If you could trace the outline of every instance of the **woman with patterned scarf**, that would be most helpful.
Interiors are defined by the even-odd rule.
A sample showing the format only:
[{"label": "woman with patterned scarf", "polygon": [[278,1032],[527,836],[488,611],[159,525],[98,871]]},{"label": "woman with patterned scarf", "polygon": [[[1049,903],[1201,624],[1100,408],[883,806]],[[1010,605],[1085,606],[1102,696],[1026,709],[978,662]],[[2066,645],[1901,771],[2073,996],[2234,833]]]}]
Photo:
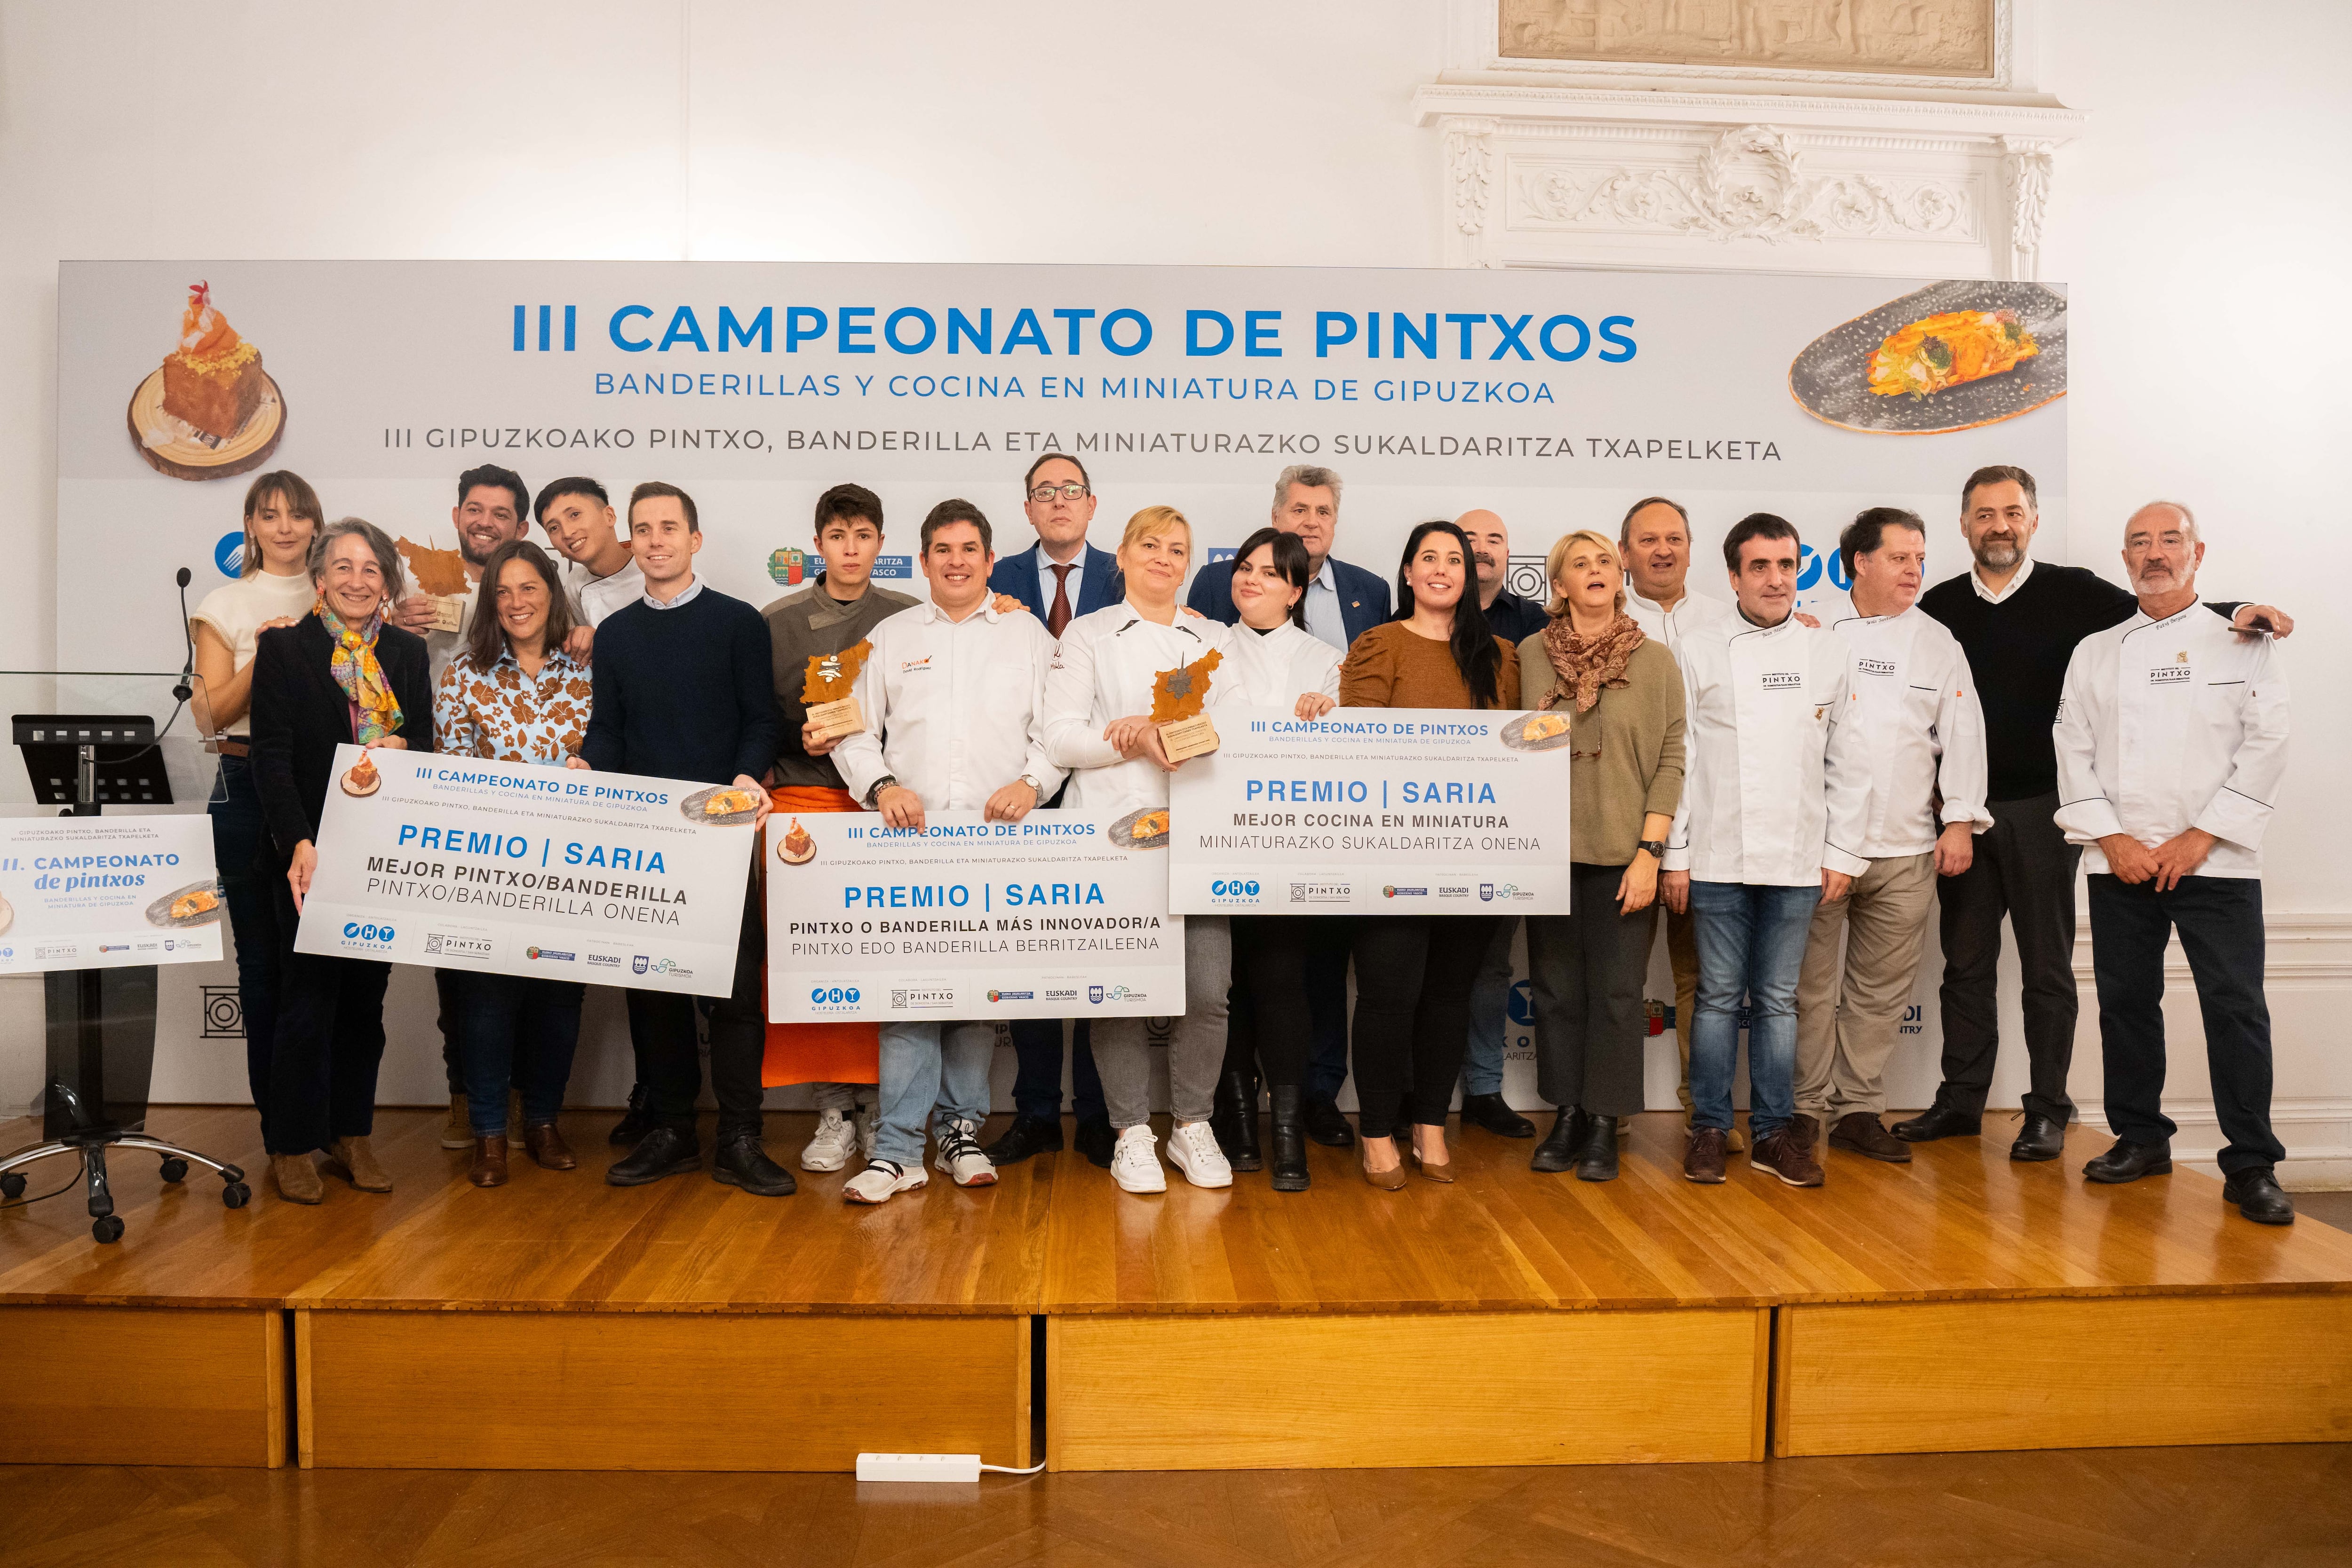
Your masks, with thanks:
[{"label": "woman with patterned scarf", "polygon": [[1685,689],[1675,660],[1625,614],[1622,568],[1615,546],[1600,533],[1580,529],[1557,541],[1548,558],[1550,622],[1519,646],[1523,706],[1568,716],[1570,748],[1571,915],[1528,917],[1526,927],[1541,1095],[1558,1106],[1554,1126],[1532,1156],[1531,1168],[1601,1182],[1618,1176],[1617,1134],[1621,1119],[1643,1110],[1645,1016],[1642,991],[1652,944],[1659,865],[1684,779]]},{"label": "woman with patterned scarf", "polygon": [[298,622],[259,634],[251,685],[251,758],[267,827],[255,867],[256,882],[269,890],[263,924],[281,954],[279,993],[261,1112],[264,1139],[278,1191],[291,1202],[318,1203],[324,1194],[314,1150],[361,1191],[387,1192],[393,1182],[369,1147],[378,1069],[383,1049],[383,1004],[390,967],[387,963],[295,952],[292,941],[317,863],[315,841],[338,745],[432,750],[433,725],[428,657],[423,638],[386,623],[385,612],[404,586],[401,561],[391,539],[369,522],[346,517],[316,532],[307,564],[319,601]]}]

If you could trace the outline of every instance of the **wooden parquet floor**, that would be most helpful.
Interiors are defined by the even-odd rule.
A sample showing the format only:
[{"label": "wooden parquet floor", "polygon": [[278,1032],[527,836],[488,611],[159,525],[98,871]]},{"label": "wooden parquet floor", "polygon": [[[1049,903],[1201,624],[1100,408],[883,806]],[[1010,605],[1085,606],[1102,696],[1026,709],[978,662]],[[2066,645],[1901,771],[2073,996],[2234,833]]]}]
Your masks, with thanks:
[{"label": "wooden parquet floor", "polygon": [[[1424,1470],[1198,1472],[989,1477],[979,1487],[865,1488],[841,1476],[0,1468],[0,1568],[166,1563],[181,1568],[417,1568],[491,1562],[539,1568],[2340,1568],[2352,1559],[2352,1444],[1824,1458],[1741,1464]],[[462,1421],[468,1398],[529,1396],[451,1368],[451,1420]],[[1541,1390],[1522,1382],[1516,1398],[1573,1397],[1573,1384]],[[1429,1391],[1433,1397],[1470,1397],[1467,1387]]]}]

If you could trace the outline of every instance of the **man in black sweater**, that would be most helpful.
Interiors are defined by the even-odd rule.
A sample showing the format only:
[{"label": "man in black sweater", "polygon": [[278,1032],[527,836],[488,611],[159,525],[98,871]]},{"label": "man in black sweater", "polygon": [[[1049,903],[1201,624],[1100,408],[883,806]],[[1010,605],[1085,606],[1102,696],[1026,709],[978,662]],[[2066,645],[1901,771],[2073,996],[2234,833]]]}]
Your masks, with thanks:
[{"label": "man in black sweater", "polygon": [[[2077,642],[2133,616],[2138,606],[2133,593],[2083,569],[2035,562],[2027,550],[2039,522],[2035,480],[2021,467],[1993,465],[1973,472],[1962,490],[1961,529],[1973,557],[1973,569],[1923,593],[1918,607],[1949,629],[1966,652],[1985,716],[1990,828],[1978,836],[1969,869],[1940,882],[1940,938],[1947,967],[1941,988],[1942,1082],[1928,1111],[1891,1129],[1910,1143],[1979,1133],[1998,1051],[1997,975],[2003,915],[2009,917],[2019,950],[2031,1088],[2023,1099],[2024,1121],[2009,1154],[2021,1162],[2057,1158],[2074,1106],[2066,1090],[2079,1003],[2072,965],[2079,847],[2068,843],[2054,820],[2059,801],[2053,734],[2066,672]],[[2224,603],[2209,606],[2244,629],[2264,620],[2282,638],[2293,629],[2290,619],[2269,606]]]},{"label": "man in black sweater", "polygon": [[[646,597],[614,612],[597,630],[592,716],[574,767],[727,785],[751,792],[764,821],[769,798],[758,780],[776,757],[771,632],[756,609],[699,583],[690,563],[703,543],[693,499],[677,486],[650,481],[635,487],[629,507],[630,545],[646,581]],[[713,1178],[763,1197],[791,1194],[795,1179],[767,1155],[760,1141],[765,1031],[761,984],[767,955],[758,876],[748,880],[730,993],[711,1007],[709,1036],[712,1088],[719,1107]],[[694,1117],[701,1083],[693,997],[633,988],[626,993],[632,1037],[653,1123],[634,1152],[607,1170],[608,1184],[632,1186],[701,1167]]]}]

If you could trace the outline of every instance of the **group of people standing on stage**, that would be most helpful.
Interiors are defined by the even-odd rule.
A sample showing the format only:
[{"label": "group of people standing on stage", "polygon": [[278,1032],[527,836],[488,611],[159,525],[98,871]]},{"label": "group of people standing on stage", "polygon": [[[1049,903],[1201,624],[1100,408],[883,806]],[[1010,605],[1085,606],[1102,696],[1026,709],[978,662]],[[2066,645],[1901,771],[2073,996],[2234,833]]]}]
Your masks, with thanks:
[{"label": "group of people standing on stage", "polygon": [[[932,811],[1164,809],[1173,764],[1150,716],[1155,675],[1221,652],[1207,705],[1553,710],[1570,720],[1572,914],[1525,919],[1540,1093],[1559,1108],[1532,1167],[1611,1180],[1626,1119],[1643,1107],[1644,978],[1663,904],[1690,1124],[1683,1174],[1721,1183],[1729,1152],[1792,1186],[1822,1184],[1816,1145],[1899,1164],[1916,1142],[1978,1133],[1998,1047],[1995,979],[2004,913],[2019,942],[2032,1084],[2012,1159],[2056,1158],[2072,1107],[2074,874],[2086,850],[2109,1115],[2118,1141],[2084,1175],[2114,1182],[2169,1169],[2160,995],[2164,943],[2179,927],[2203,1005],[2230,1201],[2268,1224],[2294,1218],[2275,1178],[2259,885],[2261,838],[2285,763],[2287,695],[2271,645],[2292,623],[2269,606],[2201,605],[2193,584],[2204,548],[2186,506],[2151,502],[2125,525],[2129,591],[2028,553],[2039,517],[2033,477],[2013,466],[1979,469],[1960,495],[1972,569],[1924,593],[1927,525],[1891,506],[1864,510],[1840,538],[1853,612],[1827,628],[1795,609],[1801,546],[1786,519],[1752,513],[1721,542],[1731,601],[1692,593],[1689,516],[1663,497],[1550,547],[1544,603],[1510,591],[1508,530],[1491,510],[1414,527],[1391,584],[1334,556],[1343,485],[1327,467],[1286,468],[1265,527],[1197,571],[1192,523],[1165,505],[1136,511],[1112,553],[1087,542],[1097,498],[1078,459],[1054,453],[1022,476],[1034,548],[999,559],[987,516],[961,498],[932,507],[919,530],[922,601],[873,583],[886,519],[871,490],[836,485],[815,506],[816,579],[761,612],[700,581],[696,503],[675,485],[639,484],[620,517],[594,479],[562,478],[538,492],[495,465],[462,475],[453,516],[471,583],[460,625],[405,582],[393,542],[362,519],[330,522],[298,475],[265,474],[247,493],[245,576],[205,599],[193,629],[225,756],[213,814],[245,1000],[252,1086],[280,1193],[320,1201],[318,1152],[362,1190],[391,1185],[369,1147],[387,965],[292,952],[334,747],[349,742],[729,784],[791,812],[874,811],[903,829]],[[1515,921],[1504,915],[1187,916],[1185,1003],[1166,1052],[1173,1124],[1163,1149],[1150,1128],[1146,1021],[1078,1020],[1069,1065],[1078,1149],[1132,1193],[1165,1190],[1165,1162],[1203,1187],[1265,1167],[1277,1191],[1308,1186],[1307,1143],[1355,1147],[1375,1187],[1454,1179],[1444,1127],[1459,1082],[1465,1125],[1534,1138],[1499,1092]],[[965,1187],[1063,1143],[1064,1024],[1016,1019],[1015,1117],[985,1148],[992,1021],[767,1024],[761,881],[749,878],[730,994],[705,1004],[718,1131],[713,1178],[769,1197],[796,1185],[760,1140],[763,1087],[810,1082],[820,1118],[802,1167],[843,1170],[846,1200],[877,1204],[940,1173]],[[557,1125],[580,1023],[579,984],[439,971],[452,1149],[470,1148],[476,1185],[502,1185],[511,1142],[549,1169],[578,1165]],[[606,1180],[631,1186],[703,1167],[694,1113],[702,1082],[694,998],[627,991],[636,1077]],[[1945,950],[1943,1083],[1927,1112],[1887,1128],[1883,1080],[1937,907]],[[864,646],[854,688],[865,728],[836,737],[807,716],[808,663]],[[1750,1091],[1747,1138],[1733,1119],[1743,1006]],[[1336,1104],[1352,1061],[1359,1121]]]}]

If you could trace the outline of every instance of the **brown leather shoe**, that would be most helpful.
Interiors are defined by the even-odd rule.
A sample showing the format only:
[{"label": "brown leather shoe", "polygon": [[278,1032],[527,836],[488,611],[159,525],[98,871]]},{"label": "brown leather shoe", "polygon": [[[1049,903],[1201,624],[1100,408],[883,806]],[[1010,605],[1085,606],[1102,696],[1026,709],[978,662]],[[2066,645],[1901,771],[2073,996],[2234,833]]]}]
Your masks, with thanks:
[{"label": "brown leather shoe", "polygon": [[1811,1187],[1823,1185],[1823,1170],[1811,1152],[1808,1133],[1812,1124],[1806,1117],[1801,1127],[1793,1122],[1757,1140],[1750,1153],[1750,1169],[1772,1175],[1790,1186]]},{"label": "brown leather shoe", "polygon": [[508,1144],[504,1135],[476,1137],[472,1162],[467,1174],[469,1182],[478,1187],[494,1187],[505,1185],[509,1177]]},{"label": "brown leather shoe", "polygon": [[1366,1164],[1359,1165],[1367,1183],[1381,1190],[1391,1192],[1401,1190],[1407,1185],[1408,1176],[1402,1160],[1397,1166],[1382,1171],[1374,1171]]},{"label": "brown leather shoe", "polygon": [[566,1143],[554,1122],[523,1125],[523,1144],[531,1159],[543,1169],[571,1171],[578,1166],[576,1157]]},{"label": "brown leather shoe", "polygon": [[323,1198],[323,1186],[316,1166],[308,1154],[299,1155],[275,1155],[270,1157],[271,1174],[280,1196],[288,1201],[308,1205],[318,1205]]},{"label": "brown leather shoe", "polygon": [[393,1179],[373,1153],[368,1137],[362,1135],[338,1140],[329,1150],[331,1160],[341,1165],[351,1184],[359,1190],[375,1193],[387,1193],[393,1190]]},{"label": "brown leather shoe", "polygon": [[[1748,1140],[1735,1123],[1732,1128],[1722,1130],[1727,1150],[1735,1153],[1744,1151],[1748,1146]],[[1631,1127],[1631,1118],[1620,1118],[1621,1135],[1625,1135],[1623,1130]],[[1686,1134],[1695,1131],[1686,1113]]]},{"label": "brown leather shoe", "polygon": [[1910,1145],[1890,1134],[1874,1113],[1854,1111],[1840,1118],[1828,1135],[1829,1146],[1889,1163],[1909,1163],[1913,1157]]},{"label": "brown leather shoe", "polygon": [[1711,1127],[1692,1128],[1683,1170],[1686,1179],[1696,1183],[1720,1184],[1726,1180],[1726,1137],[1724,1130]]},{"label": "brown leather shoe", "polygon": [[1439,1161],[1425,1160],[1420,1154],[1411,1136],[1400,1140],[1400,1148],[1405,1159],[1411,1162],[1423,1178],[1441,1184],[1453,1184],[1455,1178],[1453,1162],[1449,1158]]}]

